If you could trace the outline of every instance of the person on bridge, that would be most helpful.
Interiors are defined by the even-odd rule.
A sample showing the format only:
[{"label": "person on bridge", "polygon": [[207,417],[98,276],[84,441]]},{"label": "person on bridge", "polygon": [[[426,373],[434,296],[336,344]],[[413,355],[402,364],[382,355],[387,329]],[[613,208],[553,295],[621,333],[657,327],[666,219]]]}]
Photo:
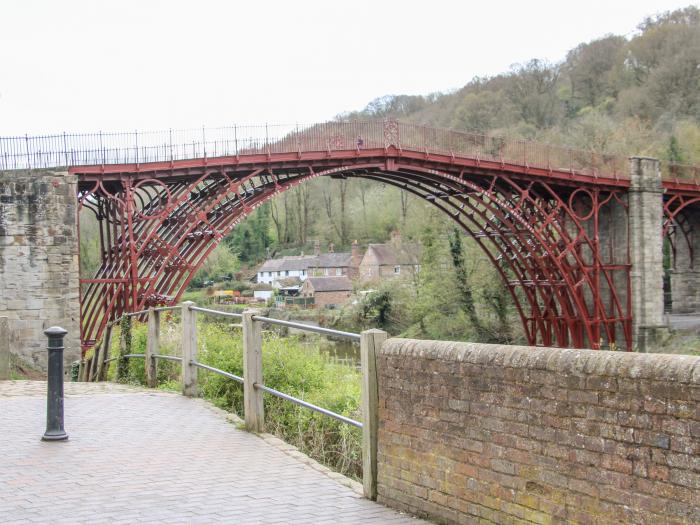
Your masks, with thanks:
[{"label": "person on bridge", "polygon": [[359,150],[363,148],[364,142],[361,136],[358,136],[357,141],[357,149]]}]

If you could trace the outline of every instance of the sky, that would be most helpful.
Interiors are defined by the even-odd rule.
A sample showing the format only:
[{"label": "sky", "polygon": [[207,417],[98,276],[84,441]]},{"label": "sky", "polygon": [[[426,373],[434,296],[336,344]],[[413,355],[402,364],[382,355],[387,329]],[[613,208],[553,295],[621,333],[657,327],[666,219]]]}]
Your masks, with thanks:
[{"label": "sky", "polygon": [[0,5],[0,136],[70,132],[145,130],[258,123],[307,123],[328,120],[342,112],[361,109],[372,99],[389,94],[425,94],[459,88],[474,77],[494,75],[535,57],[557,63],[576,45],[611,33],[632,36],[644,17],[692,4],[668,0],[507,1],[385,0],[320,1],[126,0],[1,0]]}]

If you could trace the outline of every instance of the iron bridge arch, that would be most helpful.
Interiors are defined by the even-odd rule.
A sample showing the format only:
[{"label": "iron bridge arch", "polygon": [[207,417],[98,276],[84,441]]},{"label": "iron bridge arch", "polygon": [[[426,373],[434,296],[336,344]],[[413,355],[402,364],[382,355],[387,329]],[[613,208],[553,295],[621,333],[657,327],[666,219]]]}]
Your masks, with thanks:
[{"label": "iron bridge arch", "polygon": [[392,185],[430,202],[445,213],[480,245],[505,283],[520,318],[528,345],[595,347],[610,345],[631,349],[630,272],[626,193],[629,182],[624,175],[624,164],[614,157],[575,156],[572,150],[538,149],[527,143],[509,143],[481,136],[448,133],[440,139],[438,131],[384,122],[378,132],[354,124],[347,129],[336,123],[333,132],[323,130],[323,146],[302,142],[311,132],[260,147],[236,150],[236,155],[162,162],[97,165],[70,168],[79,176],[79,204],[93,211],[100,225],[101,264],[94,278],[82,279],[81,333],[84,350],[99,341],[107,324],[127,312],[141,311],[151,306],[175,304],[210,252],[247,215],[274,196],[316,177],[361,178]]}]

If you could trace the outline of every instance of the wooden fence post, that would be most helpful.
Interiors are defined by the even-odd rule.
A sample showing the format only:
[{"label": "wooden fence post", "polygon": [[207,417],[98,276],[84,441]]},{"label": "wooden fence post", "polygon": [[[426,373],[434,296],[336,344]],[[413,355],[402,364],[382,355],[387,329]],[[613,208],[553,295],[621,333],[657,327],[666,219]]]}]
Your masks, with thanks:
[{"label": "wooden fence post", "polygon": [[381,346],[387,338],[387,333],[377,329],[362,331],[360,344],[361,348],[362,381],[361,398],[361,404],[363,417],[362,440],[363,486],[364,497],[376,501],[377,495],[378,402],[378,385],[377,354]]},{"label": "wooden fence post", "polygon": [[102,350],[100,353],[96,380],[100,381],[104,380],[107,365],[106,361],[109,359],[111,343],[112,327],[110,323],[106,328],[104,334],[102,342]]},{"label": "wooden fence post", "polygon": [[182,340],[182,393],[186,396],[193,397],[197,395],[197,368],[190,363],[197,360],[197,341],[196,312],[190,309],[196,303],[189,301],[182,303],[182,327],[183,331]]},{"label": "wooden fence post", "polygon": [[9,325],[9,321],[7,317],[0,317],[0,380],[9,380],[11,375],[10,370],[10,364]]},{"label": "wooden fence post", "polygon": [[158,354],[159,350],[160,322],[160,312],[150,307],[148,314],[148,327],[147,342],[145,356],[145,364],[146,382],[148,387],[153,388],[157,387],[157,361],[154,356]]},{"label": "wooden fence post", "polygon": [[118,355],[117,363],[116,382],[123,382],[127,380],[129,365],[128,358],[123,357],[131,353],[132,337],[132,319],[129,315],[124,315],[120,322],[119,357]]},{"label": "wooden fence post", "polygon": [[95,348],[93,357],[90,364],[90,367],[87,374],[87,381],[94,381],[97,374],[97,368],[99,364],[102,352],[102,345],[96,345]]},{"label": "wooden fence post", "polygon": [[259,315],[259,311],[250,309],[243,312],[242,326],[243,330],[243,354],[244,388],[244,417],[247,430],[255,432],[262,432],[264,427],[264,415],[263,392],[258,390],[254,387],[255,383],[263,384],[262,363],[262,324],[253,320],[253,315]]},{"label": "wooden fence post", "polygon": [[85,358],[83,361],[83,368],[81,369],[80,382],[90,382],[90,372],[92,364],[94,358],[94,354],[93,357]]}]

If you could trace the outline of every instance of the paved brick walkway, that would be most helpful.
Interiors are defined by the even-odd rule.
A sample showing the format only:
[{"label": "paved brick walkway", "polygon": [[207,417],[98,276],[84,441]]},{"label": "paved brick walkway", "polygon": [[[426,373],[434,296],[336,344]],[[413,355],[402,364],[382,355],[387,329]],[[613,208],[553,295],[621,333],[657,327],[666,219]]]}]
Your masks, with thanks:
[{"label": "paved brick walkway", "polygon": [[265,439],[240,430],[209,404],[172,394],[114,385],[67,384],[65,405],[68,442],[45,443],[39,440],[45,427],[45,383],[41,382],[0,381],[0,523],[113,523],[205,523],[220,522],[240,524],[268,523],[313,524],[369,523],[418,524],[422,522],[362,498],[345,478],[332,474],[273,437]]}]

